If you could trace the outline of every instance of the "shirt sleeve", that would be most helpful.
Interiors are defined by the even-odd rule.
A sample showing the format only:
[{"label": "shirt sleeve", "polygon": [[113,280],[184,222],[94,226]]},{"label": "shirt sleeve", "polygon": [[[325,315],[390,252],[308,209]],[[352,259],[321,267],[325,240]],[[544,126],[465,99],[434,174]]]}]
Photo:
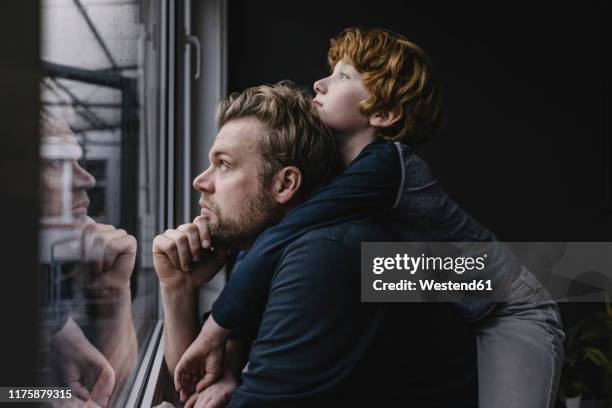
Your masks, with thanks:
[{"label": "shirt sleeve", "polygon": [[288,214],[280,223],[264,231],[257,239],[243,261],[234,270],[233,275],[212,307],[212,314],[215,322],[228,329],[233,329],[248,320],[264,301],[268,292],[272,274],[278,262],[280,254],[287,244],[309,231],[342,222],[359,219],[392,207],[395,203],[403,180],[403,169],[401,155],[396,144],[385,142],[376,142],[367,146],[345,171],[331,183],[320,190],[311,198]]},{"label": "shirt sleeve", "polygon": [[249,360],[249,370],[243,374],[243,381],[234,395],[229,407],[311,406],[312,401],[324,401],[344,386],[371,345],[383,316],[380,304],[360,304],[359,279],[355,279],[355,269],[359,269],[359,258],[336,240],[316,238],[291,244],[288,255],[284,256],[273,279],[257,338],[253,343]]}]

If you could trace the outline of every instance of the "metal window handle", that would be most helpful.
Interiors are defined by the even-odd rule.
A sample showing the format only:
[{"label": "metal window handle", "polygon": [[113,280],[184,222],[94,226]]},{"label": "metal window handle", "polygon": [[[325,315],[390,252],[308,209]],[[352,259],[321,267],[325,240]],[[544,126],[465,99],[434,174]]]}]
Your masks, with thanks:
[{"label": "metal window handle", "polygon": [[186,43],[191,46],[195,48],[196,57],[196,71],[194,75],[193,79],[199,79],[200,75],[201,55],[201,45],[200,41],[198,37],[193,35],[186,35]]}]

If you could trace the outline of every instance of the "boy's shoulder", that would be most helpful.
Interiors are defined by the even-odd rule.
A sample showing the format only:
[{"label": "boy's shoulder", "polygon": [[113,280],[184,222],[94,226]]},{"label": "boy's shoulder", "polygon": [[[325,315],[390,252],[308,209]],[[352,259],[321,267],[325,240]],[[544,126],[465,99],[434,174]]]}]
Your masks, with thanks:
[{"label": "boy's shoulder", "polygon": [[398,142],[391,142],[397,150],[402,162],[402,184],[403,188],[414,189],[430,186],[436,183],[435,179],[428,163],[414,152],[413,148],[405,144]]}]

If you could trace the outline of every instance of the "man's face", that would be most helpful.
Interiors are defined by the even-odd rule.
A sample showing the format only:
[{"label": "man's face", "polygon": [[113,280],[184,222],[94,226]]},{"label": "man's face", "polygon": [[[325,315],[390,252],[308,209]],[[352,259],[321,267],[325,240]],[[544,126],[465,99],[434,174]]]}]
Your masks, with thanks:
[{"label": "man's face", "polygon": [[193,184],[194,188],[202,193],[200,201],[203,216],[207,217],[210,235],[213,240],[235,245],[244,249],[268,226],[276,219],[277,206],[272,197],[269,186],[265,186],[262,179],[263,158],[257,146],[265,131],[261,123],[255,118],[242,118],[229,121],[221,128],[209,153],[210,167],[194,179]]},{"label": "man's face", "polygon": [[[41,180],[42,214],[46,216],[56,216],[61,215],[63,211],[64,193],[64,160],[48,160],[43,158],[41,164]],[[93,176],[80,166],[77,160],[70,160],[69,165],[72,169],[72,179],[70,179],[72,196],[70,207],[75,218],[83,217],[87,215],[87,210],[90,202],[86,191],[95,185],[95,180]],[[79,145],[74,135],[62,135],[64,144],[67,148]],[[41,141],[45,143],[46,139],[44,136]]]},{"label": "man's face", "polygon": [[316,94],[313,103],[322,121],[330,128],[336,132],[345,133],[355,132],[368,125],[369,121],[368,117],[359,111],[359,103],[371,96],[370,92],[364,86],[362,76],[350,62],[345,58],[336,63],[331,75],[315,82],[314,87]]}]

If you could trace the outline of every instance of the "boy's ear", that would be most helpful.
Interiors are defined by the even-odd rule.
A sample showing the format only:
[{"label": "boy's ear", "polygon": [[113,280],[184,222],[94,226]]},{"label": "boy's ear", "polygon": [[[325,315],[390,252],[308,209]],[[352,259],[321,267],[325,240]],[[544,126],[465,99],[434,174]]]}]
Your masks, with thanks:
[{"label": "boy's ear", "polygon": [[385,128],[393,125],[398,122],[401,118],[403,111],[402,106],[397,106],[390,110],[386,110],[375,113],[370,116],[369,122],[371,126],[378,128]]},{"label": "boy's ear", "polygon": [[282,205],[288,203],[297,193],[301,187],[302,179],[302,175],[300,169],[295,166],[288,166],[281,169],[275,176],[273,187],[273,195],[277,203]]}]

